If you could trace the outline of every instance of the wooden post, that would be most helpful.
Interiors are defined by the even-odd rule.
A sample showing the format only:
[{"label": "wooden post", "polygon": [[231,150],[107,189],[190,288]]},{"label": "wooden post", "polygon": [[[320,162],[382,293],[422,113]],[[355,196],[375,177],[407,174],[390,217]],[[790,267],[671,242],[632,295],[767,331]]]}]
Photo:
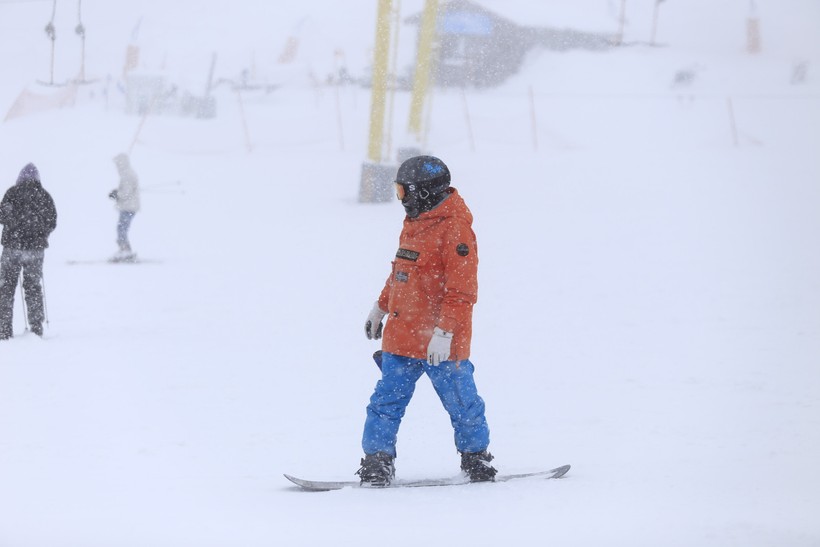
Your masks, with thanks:
[{"label": "wooden post", "polygon": [[531,121],[532,137],[533,147],[534,151],[538,152],[538,136],[537,119],[535,110],[535,106],[534,93],[532,85],[529,85],[529,97],[530,113]]},{"label": "wooden post", "polygon": [[246,148],[249,153],[252,151],[252,145],[250,140],[248,127],[244,108],[244,104],[241,93],[240,89],[237,87],[235,90],[239,106],[241,120],[243,128],[244,141]]},{"label": "wooden post", "polygon": [[82,18],[81,7],[82,1],[78,0],[78,24],[74,31],[81,37],[81,64],[79,78],[79,82],[85,82],[85,49],[86,44],[85,37],[85,29],[82,23]]},{"label": "wooden post", "polygon": [[623,43],[625,24],[625,20],[626,0],[621,0],[621,5],[619,17],[619,27],[618,32],[616,36],[616,45],[620,45]]},{"label": "wooden post", "polygon": [[466,95],[465,89],[463,86],[461,89],[461,94],[463,105],[470,146],[470,151],[475,151],[475,145],[471,121],[467,100]]},{"label": "wooden post", "polygon": [[54,85],[54,77],[55,55],[56,31],[54,25],[54,20],[56,13],[56,0],[54,0],[53,3],[51,20],[46,27],[46,32],[51,42],[51,50],[50,73],[50,85]]},{"label": "wooden post", "polygon": [[215,70],[215,66],[217,61],[217,53],[213,52],[207,81],[205,91],[205,97],[210,96],[213,86],[213,82]]},{"label": "wooden post", "polygon": [[759,20],[755,17],[750,17],[747,21],[747,52],[751,54],[755,54],[759,53],[761,49],[760,30]]},{"label": "wooden post", "polygon": [[751,54],[755,54],[759,53],[761,49],[760,30],[759,20],[757,14],[756,4],[755,0],[750,0],[750,13],[747,19],[747,52]]},{"label": "wooden post", "polygon": [[139,63],[139,54],[140,52],[139,47],[133,44],[128,44],[126,51],[125,63],[123,69],[123,77],[131,70],[138,67]]},{"label": "wooden post", "polygon": [[732,100],[731,97],[727,97],[727,108],[728,112],[733,143],[735,147],[739,146],[739,141],[738,134]]},{"label": "wooden post", "polygon": [[345,151],[344,137],[343,124],[341,111],[340,100],[339,84],[338,83],[334,86],[335,102],[336,112],[338,133],[339,137],[340,151]]},{"label": "wooden post", "polygon": [[653,19],[651,35],[650,40],[650,45],[656,45],[656,38],[658,21],[659,7],[661,2],[660,0],[656,0],[654,5],[653,14]]}]

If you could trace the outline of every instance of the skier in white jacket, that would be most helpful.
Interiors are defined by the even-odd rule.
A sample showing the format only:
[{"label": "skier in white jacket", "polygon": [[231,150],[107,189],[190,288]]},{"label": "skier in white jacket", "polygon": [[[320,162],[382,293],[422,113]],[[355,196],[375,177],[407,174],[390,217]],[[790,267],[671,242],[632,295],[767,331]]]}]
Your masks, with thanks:
[{"label": "skier in white jacket", "polygon": [[132,250],[128,237],[128,233],[133,218],[140,209],[140,202],[138,176],[130,164],[130,160],[127,154],[121,153],[114,157],[114,162],[118,170],[120,180],[118,188],[110,192],[109,197],[115,200],[119,215],[117,226],[117,242],[120,250],[114,257],[114,261],[130,261],[135,259],[136,255]]}]

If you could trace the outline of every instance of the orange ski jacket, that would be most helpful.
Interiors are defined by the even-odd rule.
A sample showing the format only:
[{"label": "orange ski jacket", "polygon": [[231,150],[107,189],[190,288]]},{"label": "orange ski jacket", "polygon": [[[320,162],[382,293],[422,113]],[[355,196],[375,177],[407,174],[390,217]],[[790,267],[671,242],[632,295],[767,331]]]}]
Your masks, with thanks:
[{"label": "orange ski jacket", "polygon": [[477,300],[477,272],[478,258],[476,238],[471,226],[473,216],[456,189],[451,187],[447,198],[433,210],[422,213],[415,219],[405,218],[396,256],[392,263],[392,270],[378,299],[379,307],[389,313],[383,336],[382,349],[393,354],[426,360],[427,348],[436,326],[454,334],[449,361],[469,359],[472,330],[472,309]]}]

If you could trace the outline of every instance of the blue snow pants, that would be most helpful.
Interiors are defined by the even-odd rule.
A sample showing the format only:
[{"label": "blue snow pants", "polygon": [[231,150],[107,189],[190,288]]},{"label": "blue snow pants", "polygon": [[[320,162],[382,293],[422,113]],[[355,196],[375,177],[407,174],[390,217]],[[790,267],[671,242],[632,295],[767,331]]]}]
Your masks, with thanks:
[{"label": "blue snow pants", "polygon": [[423,373],[427,375],[450,417],[454,432],[456,449],[460,452],[480,452],[489,446],[489,430],[485,416],[485,403],[479,395],[473,378],[474,366],[469,360],[443,362],[438,366],[432,366],[427,361],[382,352],[382,378],[378,381],[368,406],[362,442],[365,455],[383,451],[395,457],[398,429],[415,389],[416,383]]}]

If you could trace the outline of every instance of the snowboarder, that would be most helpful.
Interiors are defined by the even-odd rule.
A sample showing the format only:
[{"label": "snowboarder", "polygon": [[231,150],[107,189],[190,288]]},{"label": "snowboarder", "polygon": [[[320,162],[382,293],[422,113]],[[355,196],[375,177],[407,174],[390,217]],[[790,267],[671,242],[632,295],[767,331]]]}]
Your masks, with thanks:
[{"label": "snowboarder", "polygon": [[136,260],[136,255],[132,250],[129,240],[128,235],[132,220],[140,208],[140,202],[138,176],[132,167],[128,154],[122,153],[114,157],[114,161],[120,177],[119,187],[109,192],[109,198],[115,200],[119,215],[117,226],[117,242],[119,250],[111,260],[115,261],[132,261]]},{"label": "snowboarder", "polygon": [[[391,273],[365,324],[367,339],[382,339],[381,367],[382,375],[368,404],[362,444],[365,455],[357,472],[363,485],[388,486],[395,475],[394,463],[398,429],[419,377],[426,373],[450,417],[455,434],[455,445],[461,456],[461,468],[472,481],[492,481],[497,471],[489,464],[494,457],[488,452],[489,434],[484,402],[477,392],[473,376],[474,366],[469,359],[472,328],[472,309],[477,300],[477,244],[472,227],[472,215],[458,191],[450,185],[450,171],[440,159],[430,156],[419,156],[408,159],[400,166],[395,183],[398,198],[404,207],[406,215]],[[390,314],[383,330],[382,319]]]},{"label": "snowboarder", "polygon": [[3,247],[0,263],[0,341],[13,337],[13,316],[14,294],[22,270],[22,283],[29,327],[38,337],[43,335],[44,308],[42,284],[42,271],[44,259],[44,249],[48,247],[48,237],[56,227],[57,215],[52,197],[42,186],[38,170],[33,163],[28,163],[21,171],[15,184],[5,194],[0,204],[0,222],[3,226],[1,243]]}]

